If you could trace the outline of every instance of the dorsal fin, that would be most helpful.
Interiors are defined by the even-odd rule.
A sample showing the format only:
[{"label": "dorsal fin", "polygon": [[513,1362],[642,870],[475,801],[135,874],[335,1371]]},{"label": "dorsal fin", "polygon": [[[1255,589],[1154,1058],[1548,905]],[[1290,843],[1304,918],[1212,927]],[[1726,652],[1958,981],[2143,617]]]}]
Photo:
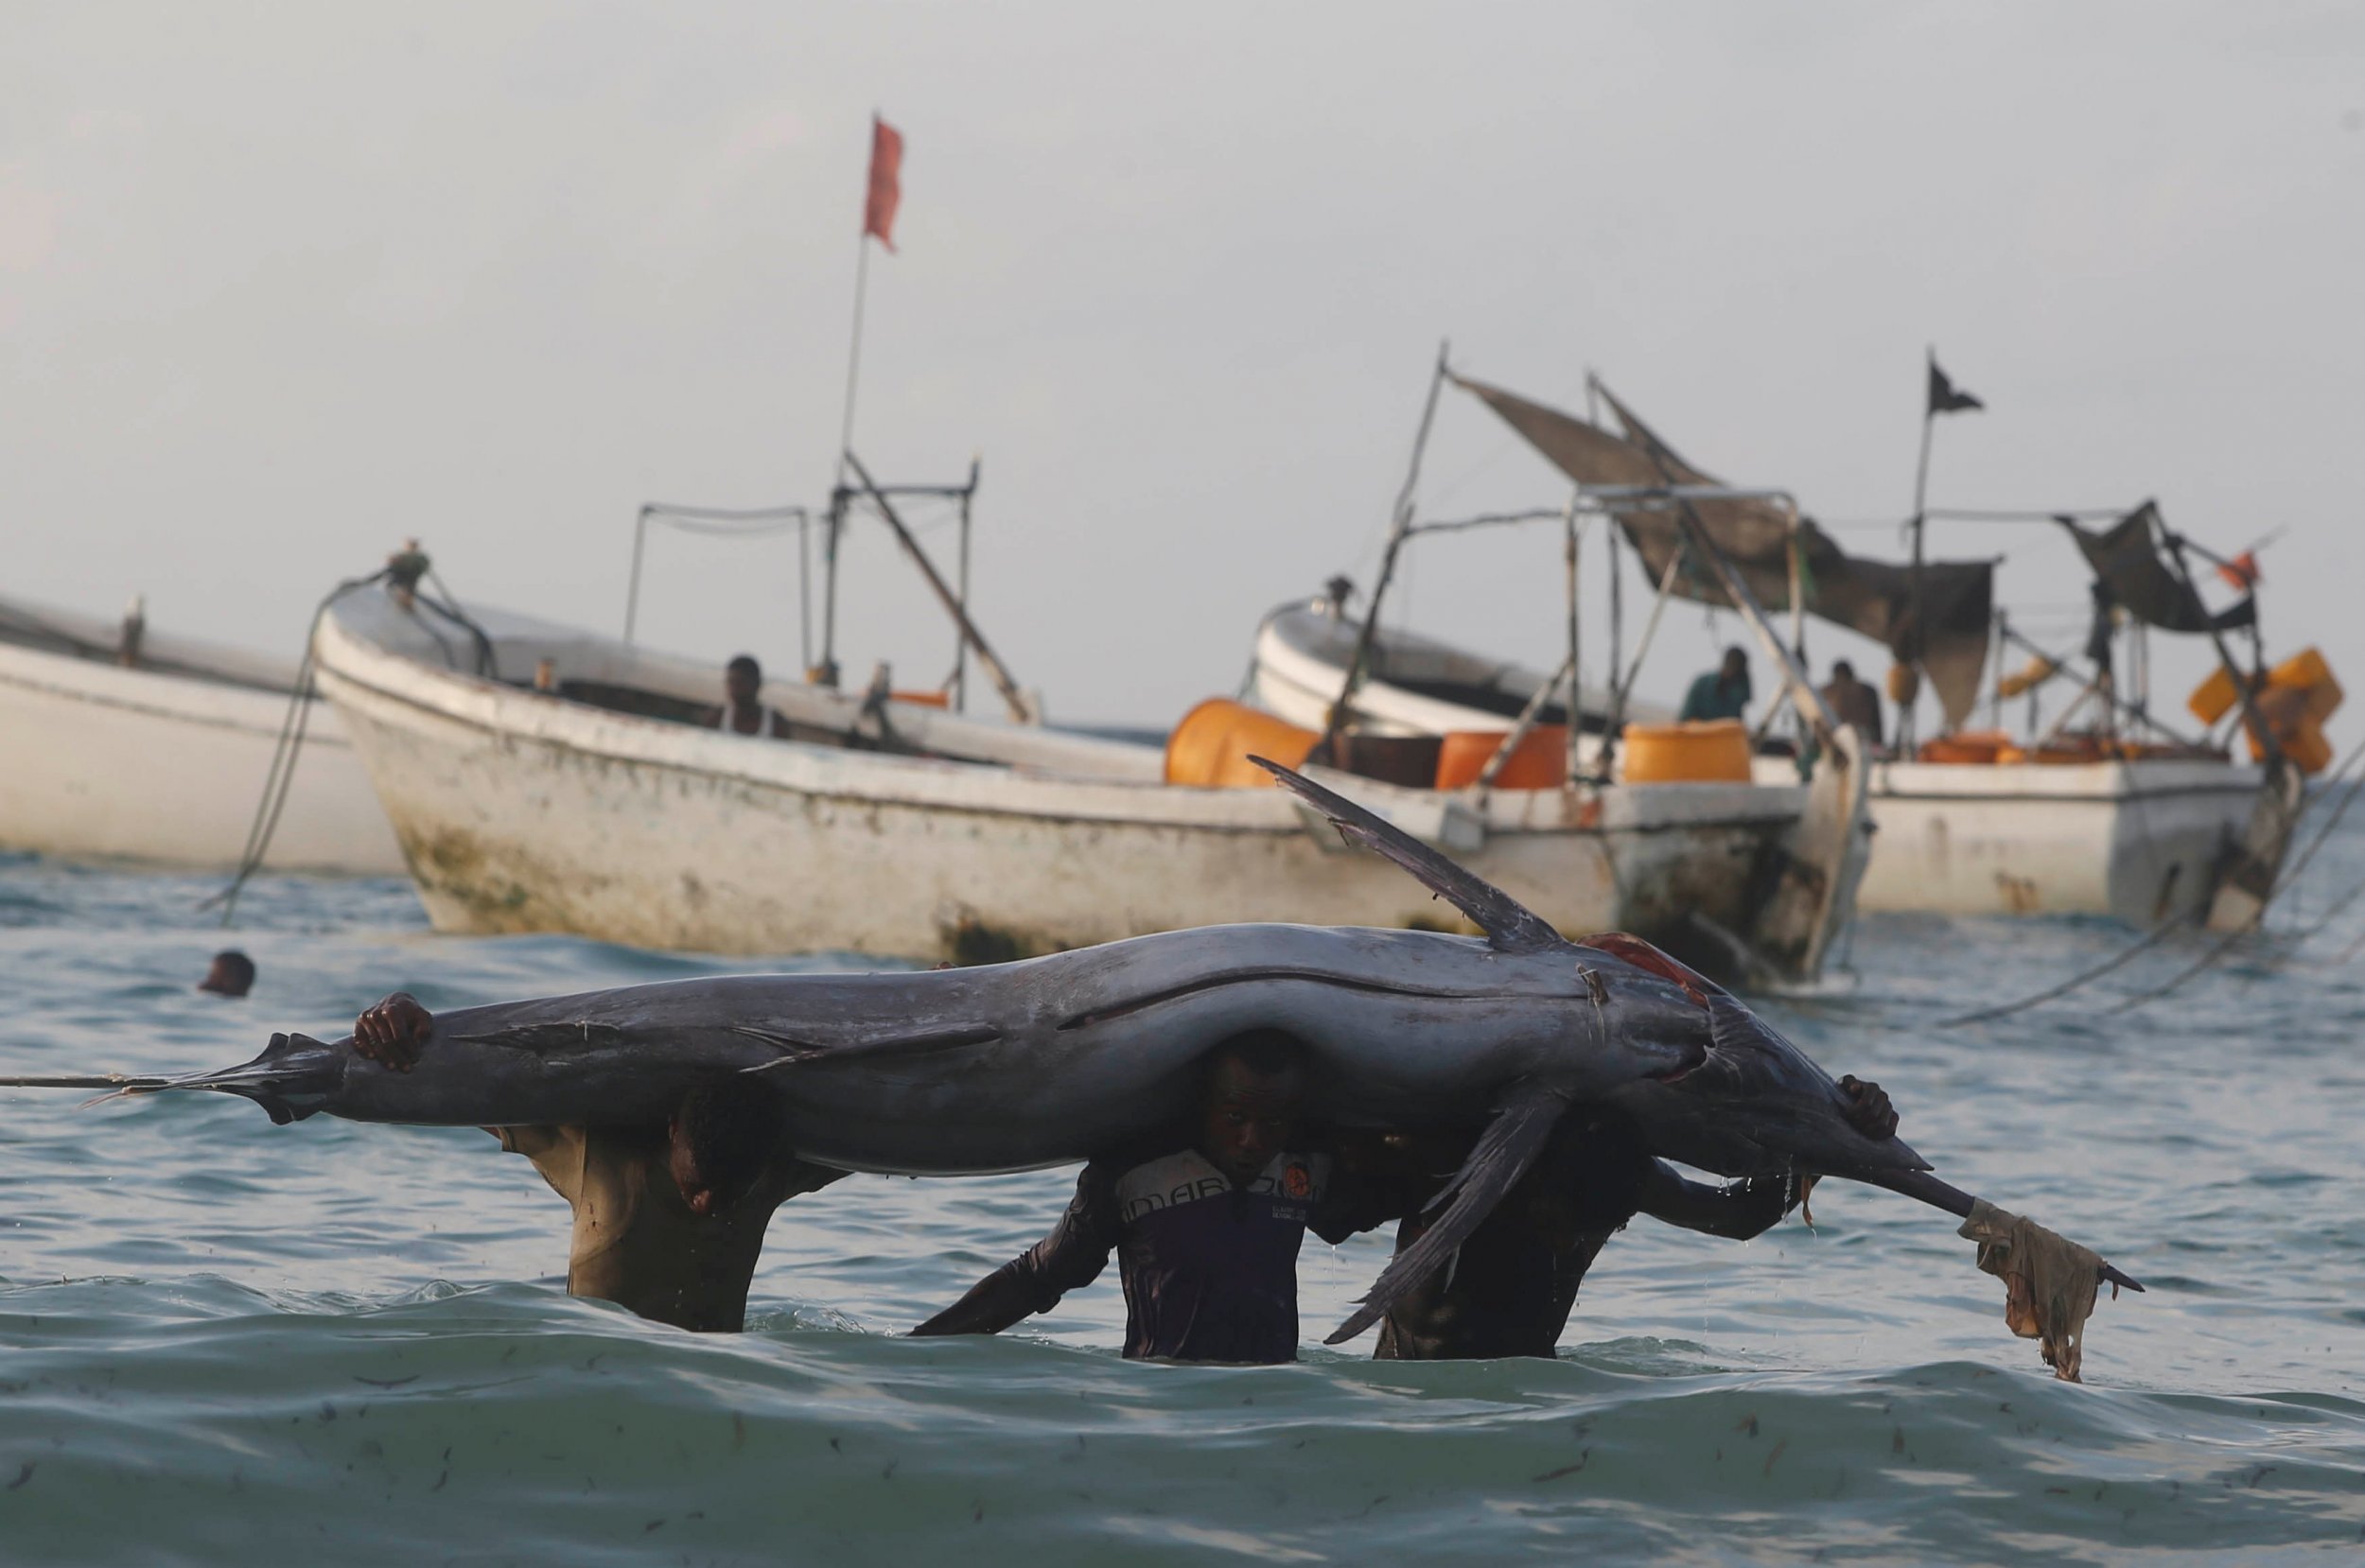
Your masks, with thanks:
[{"label": "dorsal fin", "polygon": [[1674,983],[1705,1008],[1711,994],[1720,994],[1723,989],[1646,940],[1625,932],[1604,932],[1584,937],[1574,945],[1602,951],[1632,966]]},{"label": "dorsal fin", "polygon": [[1495,950],[1508,953],[1546,951],[1568,945],[1550,924],[1506,894],[1366,809],[1277,763],[1253,755],[1247,759],[1273,775],[1281,786],[1323,813],[1348,842],[1371,848],[1402,867],[1482,930]]}]

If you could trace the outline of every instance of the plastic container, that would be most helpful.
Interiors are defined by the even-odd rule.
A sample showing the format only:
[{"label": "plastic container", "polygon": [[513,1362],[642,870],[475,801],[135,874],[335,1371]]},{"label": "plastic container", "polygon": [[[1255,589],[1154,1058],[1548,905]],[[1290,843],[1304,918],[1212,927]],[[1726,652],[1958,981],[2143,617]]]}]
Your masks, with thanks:
[{"label": "plastic container", "polygon": [[1919,746],[1916,758],[1921,762],[1991,765],[1997,763],[2001,753],[2012,745],[2011,738],[2003,731],[1960,732],[1936,738]]},{"label": "plastic container", "polygon": [[1623,779],[1629,783],[1702,782],[1750,782],[1753,775],[1749,732],[1739,720],[1718,720],[1665,725],[1626,724],[1622,734]]},{"label": "plastic container", "polygon": [[1222,788],[1270,786],[1275,782],[1271,775],[1246,760],[1253,754],[1293,768],[1303,763],[1319,738],[1314,732],[1302,729],[1275,717],[1227,699],[1214,697],[1195,706],[1171,732],[1165,747],[1164,775],[1166,783]]},{"label": "plastic container", "polygon": [[[2265,691],[2290,691],[2303,693],[2304,712],[2320,723],[2330,717],[2344,702],[2344,691],[2319,650],[2311,646],[2269,670],[2262,686]],[[2235,706],[2239,696],[2234,677],[2222,665],[2197,688],[2187,702],[2190,709],[2204,724],[2215,724]]]},{"label": "plastic container", "polygon": [[2275,667],[2269,673],[2268,683],[2270,688],[2299,690],[2305,693],[2307,715],[2320,723],[2328,719],[2342,704],[2345,694],[2319,650],[2311,646]]},{"label": "plastic container", "polygon": [[[1523,790],[1557,788],[1567,780],[1567,726],[1551,724],[1531,727],[1495,779],[1495,788]],[[1443,737],[1435,775],[1435,788],[1442,791],[1474,785],[1510,731],[1450,731]]]}]

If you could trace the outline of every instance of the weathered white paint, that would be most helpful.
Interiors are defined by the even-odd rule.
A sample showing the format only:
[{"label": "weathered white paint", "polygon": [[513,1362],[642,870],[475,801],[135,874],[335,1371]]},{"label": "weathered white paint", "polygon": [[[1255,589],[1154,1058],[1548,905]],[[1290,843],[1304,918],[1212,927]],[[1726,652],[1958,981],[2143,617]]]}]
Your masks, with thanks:
[{"label": "weathered white paint", "polygon": [[1884,762],[1872,769],[1875,847],[1859,897],[1861,909],[1974,915],[2105,915],[2145,927],[2204,908],[2225,856],[2251,815],[2263,776],[2259,768],[2206,759],[2139,759],[2066,765]]},{"label": "weathered white paint", "polygon": [[[1344,848],[1279,791],[1168,787],[1156,749],[989,723],[894,704],[885,713],[900,736],[944,756],[920,757],[753,738],[594,708],[510,685],[548,656],[562,676],[711,701],[720,672],[523,618],[482,616],[502,680],[447,667],[468,639],[435,639],[375,588],[340,600],[315,639],[322,689],[342,711],[439,930],[565,931],[638,945],[738,953],[829,949],[920,958],[1046,950],[1199,924],[1263,920],[1323,924],[1447,925],[1453,915],[1393,865]],[[1623,928],[1697,950],[1690,912],[1747,932],[1753,877],[1795,832],[1805,790],[1690,784],[1581,794],[1553,791],[1437,795],[1325,773],[1323,780],[1410,828],[1455,842],[1456,857],[1572,932]],[[855,698],[778,684],[763,695],[795,722],[873,734]]]},{"label": "weathered white paint", "polygon": [[[287,691],[111,664],[0,641],[0,847],[73,858],[120,859],[203,869],[230,869],[240,858],[288,708]],[[398,845],[334,712],[316,700],[293,784],[265,864],[278,870],[391,875],[404,870]]]}]

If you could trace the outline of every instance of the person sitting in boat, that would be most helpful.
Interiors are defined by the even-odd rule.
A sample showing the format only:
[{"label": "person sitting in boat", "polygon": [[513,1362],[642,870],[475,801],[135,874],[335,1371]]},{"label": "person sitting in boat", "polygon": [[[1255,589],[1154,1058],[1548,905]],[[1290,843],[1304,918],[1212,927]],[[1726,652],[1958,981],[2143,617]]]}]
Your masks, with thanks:
[{"label": "person sitting in boat", "polygon": [[207,974],[197,985],[200,991],[234,998],[248,996],[256,978],[256,967],[248,955],[237,950],[227,950],[213,955]]},{"label": "person sitting in boat", "polygon": [[1334,1243],[1390,1216],[1354,1211],[1360,1194],[1340,1179],[1328,1154],[1305,1149],[1299,1112],[1305,1069],[1301,1042],[1280,1030],[1253,1030],[1225,1039],[1209,1056],[1195,1124],[1087,1163],[1067,1211],[1045,1239],[972,1287],[958,1302],[911,1331],[918,1335],[999,1333],[1095,1280],[1116,1251],[1127,1306],[1126,1358],[1248,1364],[1291,1362],[1300,1340],[1295,1266],[1306,1228]]},{"label": "person sitting in boat", "polygon": [[726,670],[726,701],[721,709],[717,728],[741,735],[788,738],[790,728],[781,715],[760,700],[763,675],[758,659],[744,653],[731,658]]},{"label": "person sitting in boat", "polygon": [[1840,723],[1856,725],[1869,748],[1879,749],[1883,743],[1883,714],[1878,690],[1857,677],[1848,660],[1837,660],[1832,664],[1831,683],[1822,688],[1821,695]]},{"label": "person sitting in boat", "polygon": [[[616,1302],[644,1318],[696,1332],[739,1332],[744,1328],[747,1295],[769,1220],[781,1202],[834,1182],[847,1173],[801,1161],[780,1143],[780,1111],[772,1090],[744,1079],[694,1088],[664,1125],[487,1127],[505,1150],[524,1155],[574,1212],[567,1279],[569,1295]],[[397,991],[362,1012],[355,1022],[355,1054],[398,1071],[413,1066],[431,1028],[431,1013],[412,995]]]},{"label": "person sitting in boat", "polygon": [[[1607,1242],[1638,1213],[1710,1235],[1746,1241],[1765,1231],[1805,1198],[1813,1177],[1779,1176],[1714,1184],[1691,1181],[1643,1149],[1630,1123],[1615,1110],[1577,1108],[1565,1117],[1529,1171],[1463,1245],[1451,1267],[1438,1271],[1401,1298],[1382,1320],[1375,1359],[1463,1359],[1554,1356],[1585,1273]],[[1401,1210],[1395,1250],[1413,1246],[1431,1221],[1425,1209],[1467,1156],[1475,1133],[1456,1135],[1370,1135],[1340,1141],[1337,1157],[1367,1190],[1394,1192]],[[1893,1136],[1899,1117],[1879,1085],[1844,1077],[1849,1123],[1870,1139]]]},{"label": "person sitting in boat", "polygon": [[1739,645],[1726,648],[1719,670],[1699,675],[1690,687],[1678,714],[1678,723],[1742,719],[1752,695],[1747,653]]}]

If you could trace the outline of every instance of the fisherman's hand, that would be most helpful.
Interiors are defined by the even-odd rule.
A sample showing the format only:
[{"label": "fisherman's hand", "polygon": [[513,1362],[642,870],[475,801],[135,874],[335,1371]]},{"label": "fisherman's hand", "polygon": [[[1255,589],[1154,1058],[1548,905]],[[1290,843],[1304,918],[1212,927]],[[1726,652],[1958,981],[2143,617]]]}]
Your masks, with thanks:
[{"label": "fisherman's hand", "polygon": [[432,1027],[432,1015],[410,993],[395,992],[362,1012],[356,1019],[352,1042],[356,1054],[394,1071],[408,1071],[415,1064]]},{"label": "fisherman's hand", "polygon": [[1877,1141],[1894,1137],[1900,1119],[1888,1097],[1877,1084],[1848,1075],[1842,1078],[1839,1087],[1850,1101],[1844,1113],[1850,1125],[1867,1138]]}]

